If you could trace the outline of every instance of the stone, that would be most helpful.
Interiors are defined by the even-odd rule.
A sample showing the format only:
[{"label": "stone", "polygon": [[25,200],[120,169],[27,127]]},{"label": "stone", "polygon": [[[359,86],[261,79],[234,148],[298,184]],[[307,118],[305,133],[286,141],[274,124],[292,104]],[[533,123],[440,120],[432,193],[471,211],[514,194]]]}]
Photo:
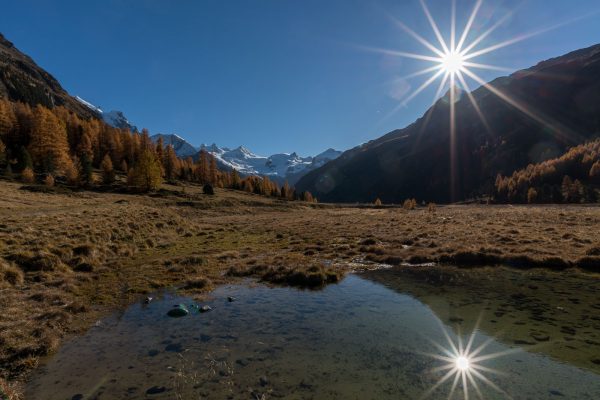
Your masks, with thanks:
[{"label": "stone", "polygon": [[206,305],[203,306],[198,310],[203,313],[206,312],[210,311],[213,309],[210,306]]},{"label": "stone", "polygon": [[180,317],[187,316],[189,313],[188,309],[182,304],[178,304],[180,305],[177,305],[167,313],[168,316],[176,318]]},{"label": "stone", "polygon": [[166,391],[166,388],[163,386],[154,386],[148,389],[147,388],[146,394],[149,395],[153,395],[162,393]]}]

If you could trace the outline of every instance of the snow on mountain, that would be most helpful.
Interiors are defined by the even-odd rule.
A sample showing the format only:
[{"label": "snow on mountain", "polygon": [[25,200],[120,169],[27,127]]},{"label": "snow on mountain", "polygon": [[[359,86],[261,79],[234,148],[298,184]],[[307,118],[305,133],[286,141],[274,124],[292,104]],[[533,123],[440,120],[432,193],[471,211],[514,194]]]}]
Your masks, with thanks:
[{"label": "snow on mountain", "polygon": [[150,137],[154,143],[158,142],[159,138],[162,138],[165,146],[172,145],[178,157],[183,158],[192,157],[196,157],[199,150],[195,147],[188,143],[186,140],[175,134],[156,134]]},{"label": "snow on mountain", "polygon": [[101,108],[94,105],[90,103],[78,96],[74,98],[79,102],[100,115],[105,123],[114,127],[119,128],[127,128],[133,131],[138,131],[137,127],[131,124],[121,111],[116,111],[104,112]]},{"label": "snow on mountain", "polygon": [[220,169],[229,170],[236,169],[241,175],[253,175],[266,176],[275,181],[282,183],[286,180],[291,184],[295,183],[301,176],[333,159],[337,158],[342,152],[333,149],[329,149],[314,157],[302,157],[295,153],[278,153],[267,157],[256,154],[243,146],[232,149],[224,147],[220,147],[215,144],[209,145],[203,144],[199,147],[195,147],[179,136],[174,134],[169,135],[158,134],[150,137],[155,143],[162,136],[165,145],[172,144],[177,155],[183,158],[191,156],[195,158],[200,150],[205,150],[214,156]]}]

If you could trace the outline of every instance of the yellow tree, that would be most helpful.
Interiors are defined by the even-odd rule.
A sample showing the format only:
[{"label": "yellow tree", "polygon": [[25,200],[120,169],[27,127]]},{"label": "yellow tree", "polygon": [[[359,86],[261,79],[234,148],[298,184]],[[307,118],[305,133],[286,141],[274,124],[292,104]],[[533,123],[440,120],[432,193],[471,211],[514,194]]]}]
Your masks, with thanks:
[{"label": "yellow tree", "polygon": [[130,171],[128,178],[129,184],[144,192],[158,189],[162,181],[162,173],[160,165],[153,151],[145,149],[140,155],[134,167]]},{"label": "yellow tree", "polygon": [[11,103],[7,100],[0,99],[0,136],[8,136],[9,132],[15,128],[17,120]]},{"label": "yellow tree", "polygon": [[40,166],[46,172],[63,171],[70,165],[69,148],[65,123],[61,121],[49,110],[44,107],[37,105],[34,111],[32,132],[28,150],[33,158],[34,164]]},{"label": "yellow tree", "polygon": [[163,163],[165,174],[166,179],[169,181],[173,181],[179,174],[179,165],[177,157],[173,147],[170,143],[166,148],[164,155]]},{"label": "yellow tree", "polygon": [[102,174],[103,176],[103,180],[105,184],[112,184],[115,180],[115,172],[114,170],[112,161],[110,157],[107,153],[104,157],[101,163]]},{"label": "yellow tree", "polygon": [[209,179],[210,183],[214,185],[217,184],[218,180],[218,170],[216,161],[215,157],[211,154],[209,154]]}]

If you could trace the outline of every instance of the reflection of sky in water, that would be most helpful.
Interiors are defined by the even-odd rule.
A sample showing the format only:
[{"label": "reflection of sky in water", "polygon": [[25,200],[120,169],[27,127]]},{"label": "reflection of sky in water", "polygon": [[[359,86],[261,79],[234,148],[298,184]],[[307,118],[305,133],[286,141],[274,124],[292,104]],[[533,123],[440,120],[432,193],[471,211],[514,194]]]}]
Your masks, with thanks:
[{"label": "reflection of sky in water", "polygon": [[[173,304],[190,300],[170,297],[145,305],[135,304],[121,314],[107,319],[84,336],[71,341],[35,375],[28,388],[29,399],[69,399],[78,394],[84,399],[109,399],[178,398],[207,398],[211,399],[242,398],[331,399],[418,399],[446,373],[434,370],[442,363],[426,354],[441,352],[430,342],[447,343],[438,319],[431,309],[415,299],[358,276],[350,276],[338,284],[317,292],[281,288],[230,286],[217,289],[208,302],[215,310],[178,319],[167,318],[166,313]],[[537,354],[522,351],[482,362],[486,367],[501,371],[501,375],[485,374],[496,384],[516,399],[551,399],[561,395],[571,399],[600,398],[600,376]],[[509,350],[506,345],[492,340],[484,352],[491,353]],[[439,387],[429,398],[447,398],[451,383]],[[506,397],[488,387],[480,386],[486,399]],[[482,344],[488,337],[479,333],[474,345]],[[455,392],[456,398],[464,398],[460,385]],[[448,328],[450,338],[456,342],[455,332]],[[226,301],[230,294],[238,299],[232,303]]]}]

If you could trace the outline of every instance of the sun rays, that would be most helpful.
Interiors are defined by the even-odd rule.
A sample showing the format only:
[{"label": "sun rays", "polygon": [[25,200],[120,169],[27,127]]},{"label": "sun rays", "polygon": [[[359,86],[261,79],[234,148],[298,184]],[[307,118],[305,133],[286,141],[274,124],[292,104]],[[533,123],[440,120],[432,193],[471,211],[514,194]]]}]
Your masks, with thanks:
[{"label": "sun rays", "polygon": [[[439,85],[432,100],[433,106],[427,114],[419,132],[425,132],[431,116],[431,112],[445,91],[444,102],[449,108],[449,124],[448,122],[450,165],[450,194],[452,199],[456,199],[455,194],[459,185],[458,171],[460,166],[457,151],[457,103],[466,95],[467,102],[472,112],[481,119],[483,129],[492,135],[492,128],[471,90],[470,80],[474,87],[481,86],[502,101],[515,108],[545,127],[552,134],[565,140],[578,135],[557,122],[554,117],[539,113],[532,104],[525,104],[522,100],[507,92],[486,82],[476,71],[487,71],[510,72],[515,70],[486,62],[485,57],[496,51],[549,31],[566,25],[598,13],[598,11],[544,28],[517,35],[507,39],[495,42],[490,40],[492,34],[506,23],[514,13],[514,9],[487,27],[480,25],[478,34],[474,34],[478,17],[482,12],[483,0],[475,0],[464,26],[457,27],[457,13],[456,0],[450,0],[450,31],[445,37],[424,0],[418,0],[435,39],[429,40],[402,22],[392,17],[392,22],[427,50],[424,54],[380,48],[361,47],[365,50],[380,53],[388,56],[412,59],[428,64],[421,69],[399,79],[409,88],[408,80],[420,78],[425,80],[421,83],[417,84],[413,90],[408,89],[395,107],[381,119],[386,120],[399,110],[439,81]],[[468,109],[461,105],[461,111]]]},{"label": "sun rays", "polygon": [[481,363],[519,351],[519,349],[510,349],[500,352],[485,354],[485,349],[494,340],[488,339],[475,348],[475,338],[479,323],[478,321],[466,344],[462,341],[460,333],[458,334],[456,344],[452,339],[444,327],[440,325],[447,343],[446,347],[434,341],[431,342],[439,351],[439,353],[426,355],[442,362],[442,365],[432,369],[431,373],[443,373],[442,377],[422,395],[421,400],[429,397],[443,385],[452,381],[447,399],[452,399],[458,388],[462,389],[465,400],[470,399],[470,393],[474,392],[479,399],[484,399],[483,389],[488,387],[510,399],[510,395],[503,390],[490,379],[488,375],[502,375],[502,372],[486,366]]}]

